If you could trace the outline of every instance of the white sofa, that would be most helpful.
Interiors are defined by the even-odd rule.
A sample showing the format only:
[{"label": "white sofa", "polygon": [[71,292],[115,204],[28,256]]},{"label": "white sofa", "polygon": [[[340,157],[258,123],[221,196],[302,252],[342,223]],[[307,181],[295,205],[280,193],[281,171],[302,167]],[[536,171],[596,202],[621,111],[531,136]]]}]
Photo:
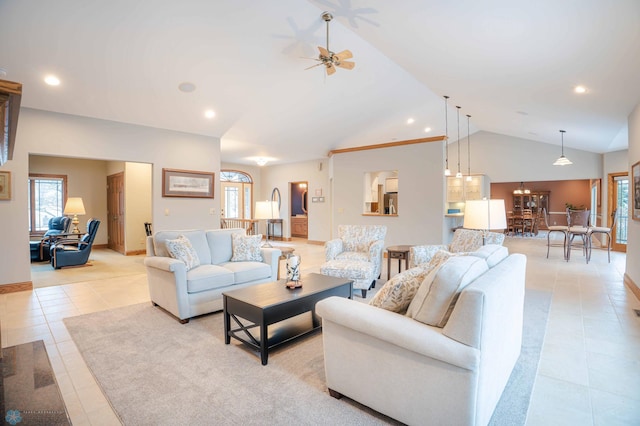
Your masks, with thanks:
[{"label": "white sofa", "polygon": [[[245,235],[245,229],[219,229],[215,230],[161,231],[146,239],[147,256],[144,260],[147,273],[151,301],[177,317],[183,323],[188,322],[189,318],[223,309],[222,293],[231,289],[241,288],[260,283],[277,280],[278,264],[281,251],[276,248],[261,248],[262,262],[250,261],[232,262],[232,234]],[[201,265],[187,271],[185,263],[170,256],[165,243],[167,239],[175,239],[182,234],[188,239],[195,250]]]},{"label": "white sofa", "polygon": [[[329,298],[317,303],[316,312],[322,317],[326,381],[331,395],[337,397],[346,396],[386,415],[410,425],[487,425],[521,351],[526,257],[520,254],[506,255],[494,265],[483,266],[483,272],[462,289],[444,328],[426,325],[407,316],[345,298]],[[432,274],[437,278],[446,269],[444,265]],[[455,259],[451,257],[445,264]]]}]

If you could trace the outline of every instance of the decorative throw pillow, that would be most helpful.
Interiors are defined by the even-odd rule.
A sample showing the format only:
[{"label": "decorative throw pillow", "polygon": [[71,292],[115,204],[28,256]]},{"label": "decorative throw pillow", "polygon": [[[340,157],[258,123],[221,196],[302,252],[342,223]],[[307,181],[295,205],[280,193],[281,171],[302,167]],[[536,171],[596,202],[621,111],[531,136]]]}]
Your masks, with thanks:
[{"label": "decorative throw pillow", "polygon": [[200,261],[198,256],[189,239],[188,239],[183,235],[179,235],[177,239],[169,239],[165,241],[168,252],[170,256],[185,263],[187,271],[200,265]]},{"label": "decorative throw pillow", "polygon": [[481,231],[463,229],[459,229],[455,231],[453,239],[449,247],[449,251],[453,253],[464,252],[472,252],[483,246],[483,235]]},{"label": "decorative throw pillow", "polygon": [[444,327],[453,309],[461,291],[479,276],[488,270],[487,264],[483,259],[473,256],[452,256],[431,276],[424,280],[408,308],[407,316],[426,324],[438,327]]},{"label": "decorative throw pillow", "polygon": [[422,264],[418,266],[405,271],[393,277],[380,289],[369,303],[371,305],[394,312],[401,313],[405,312],[425,278],[432,270],[437,268],[442,263],[452,254],[442,249],[435,253],[430,262]]},{"label": "decorative throw pillow", "polygon": [[230,260],[233,262],[246,261],[253,261],[262,262],[263,260],[260,249],[260,245],[262,238],[262,234],[248,236],[244,236],[233,232],[232,237],[232,256]]}]

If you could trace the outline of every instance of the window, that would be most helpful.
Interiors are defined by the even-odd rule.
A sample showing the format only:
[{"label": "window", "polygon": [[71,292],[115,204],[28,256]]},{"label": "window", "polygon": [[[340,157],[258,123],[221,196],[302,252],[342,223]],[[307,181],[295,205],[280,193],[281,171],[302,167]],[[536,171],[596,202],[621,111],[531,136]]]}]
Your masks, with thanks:
[{"label": "window", "polygon": [[45,232],[48,228],[48,222],[53,217],[62,216],[65,202],[67,197],[67,179],[66,175],[57,175],[29,174],[28,197],[29,232],[35,234]]},{"label": "window", "polygon": [[253,183],[250,175],[240,171],[228,170],[221,170],[220,176],[222,197],[221,201],[222,217],[227,218],[249,219],[252,218],[252,193]]}]

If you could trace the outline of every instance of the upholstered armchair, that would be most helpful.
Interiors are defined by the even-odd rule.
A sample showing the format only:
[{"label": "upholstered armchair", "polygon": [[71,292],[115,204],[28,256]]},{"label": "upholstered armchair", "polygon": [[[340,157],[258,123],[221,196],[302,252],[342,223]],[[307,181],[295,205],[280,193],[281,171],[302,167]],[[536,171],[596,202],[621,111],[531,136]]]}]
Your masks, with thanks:
[{"label": "upholstered armchair", "polygon": [[380,277],[382,262],[382,258],[387,227],[382,225],[338,225],[338,238],[325,242],[325,253],[326,261],[339,260],[366,261],[374,264],[374,278]]},{"label": "upholstered armchair", "polygon": [[484,245],[488,244],[503,245],[505,234],[501,233],[486,231],[466,229],[457,229],[454,233],[453,241],[448,245],[418,245],[410,248],[409,263],[409,269],[421,264],[429,262],[434,255],[440,250],[444,250],[453,253],[473,252],[478,250]]},{"label": "upholstered armchair", "polygon": [[31,260],[40,261],[50,261],[50,248],[56,237],[62,234],[68,233],[71,223],[71,218],[64,216],[59,216],[49,219],[48,226],[48,230],[43,235],[42,239],[39,241],[33,241],[30,243],[31,253]]},{"label": "upholstered armchair", "polygon": [[51,264],[56,269],[66,266],[75,266],[85,264],[88,260],[95,237],[101,221],[94,219],[90,219],[87,224],[87,232],[79,239],[64,239],[56,240],[50,249]]}]

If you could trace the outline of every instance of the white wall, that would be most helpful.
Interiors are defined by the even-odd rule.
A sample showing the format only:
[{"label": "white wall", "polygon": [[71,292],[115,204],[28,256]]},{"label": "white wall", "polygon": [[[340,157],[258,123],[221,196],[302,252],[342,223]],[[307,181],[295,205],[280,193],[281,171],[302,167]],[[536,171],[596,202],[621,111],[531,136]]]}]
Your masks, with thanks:
[{"label": "white wall", "polygon": [[146,248],[145,240],[146,236],[144,225],[145,222],[152,222],[152,165],[147,163],[143,163],[125,162],[125,185],[125,253],[145,252]]},{"label": "white wall", "polygon": [[[566,147],[566,141],[570,137],[568,132],[565,136],[565,156],[574,163],[569,166],[553,166],[553,162],[561,155],[561,146],[552,145],[483,131],[471,135],[471,174],[487,174],[492,182],[540,181],[584,179],[594,179],[602,177],[602,155]],[[461,143],[462,170],[466,174],[467,166],[466,158],[467,148],[466,143]],[[455,167],[451,165],[452,151],[456,155],[456,143],[449,145],[450,166],[453,172]]]},{"label": "white wall", "polygon": [[[601,222],[602,226],[608,226],[607,218],[606,218],[608,210],[608,175],[611,173],[627,172],[629,165],[629,157],[628,150],[622,150],[620,151],[612,152],[603,154],[603,174],[601,184],[601,210],[602,220]],[[601,238],[601,240],[606,241],[606,238]]]},{"label": "white wall", "polygon": [[[337,154],[332,157],[332,186],[333,191],[332,214],[333,218],[332,235],[337,237],[337,224],[375,224],[387,226],[387,235],[384,245],[441,243],[447,233],[444,227],[444,178],[442,157],[443,143],[433,142]],[[398,217],[362,215],[364,198],[363,187],[365,173],[383,170],[398,170]]]},{"label": "white wall", "polygon": [[[629,220],[628,228],[627,260],[625,273],[633,282],[636,286],[640,287],[640,262],[636,261],[640,258],[640,221],[634,220]],[[629,116],[628,122],[629,132],[628,169],[630,174],[631,184],[633,183],[631,172],[631,166],[640,160],[640,102]],[[633,202],[633,197],[629,204],[631,210]],[[628,217],[632,218],[632,212],[630,209]],[[633,185],[630,189],[631,194],[633,190]]]},{"label": "white wall", "polygon": [[[290,182],[308,181],[308,240],[323,242],[329,240],[331,235],[330,228],[331,221],[330,210],[331,197],[329,191],[329,174],[328,159],[319,160],[297,163],[269,166],[262,169],[261,176],[261,192],[256,195],[256,200],[270,199],[273,189],[277,187],[280,191],[282,200],[280,212],[280,216],[283,220],[284,237],[290,237]],[[321,190],[325,199],[325,203],[313,203],[311,198],[315,196],[315,190]]]},{"label": "white wall", "polygon": [[0,285],[30,282],[30,260],[28,244],[27,190],[29,154],[36,154],[120,161],[146,162],[153,164],[153,207],[152,220],[155,229],[219,228],[219,215],[209,215],[209,209],[214,206],[218,212],[218,199],[162,198],[162,168],[208,171],[216,173],[215,195],[219,193],[220,142],[218,138],[201,136],[121,123],[22,108],[18,125],[14,159],[4,164],[0,169],[12,172],[12,201],[0,202],[0,233],[6,241],[12,241],[11,245],[4,245],[0,254]]}]

